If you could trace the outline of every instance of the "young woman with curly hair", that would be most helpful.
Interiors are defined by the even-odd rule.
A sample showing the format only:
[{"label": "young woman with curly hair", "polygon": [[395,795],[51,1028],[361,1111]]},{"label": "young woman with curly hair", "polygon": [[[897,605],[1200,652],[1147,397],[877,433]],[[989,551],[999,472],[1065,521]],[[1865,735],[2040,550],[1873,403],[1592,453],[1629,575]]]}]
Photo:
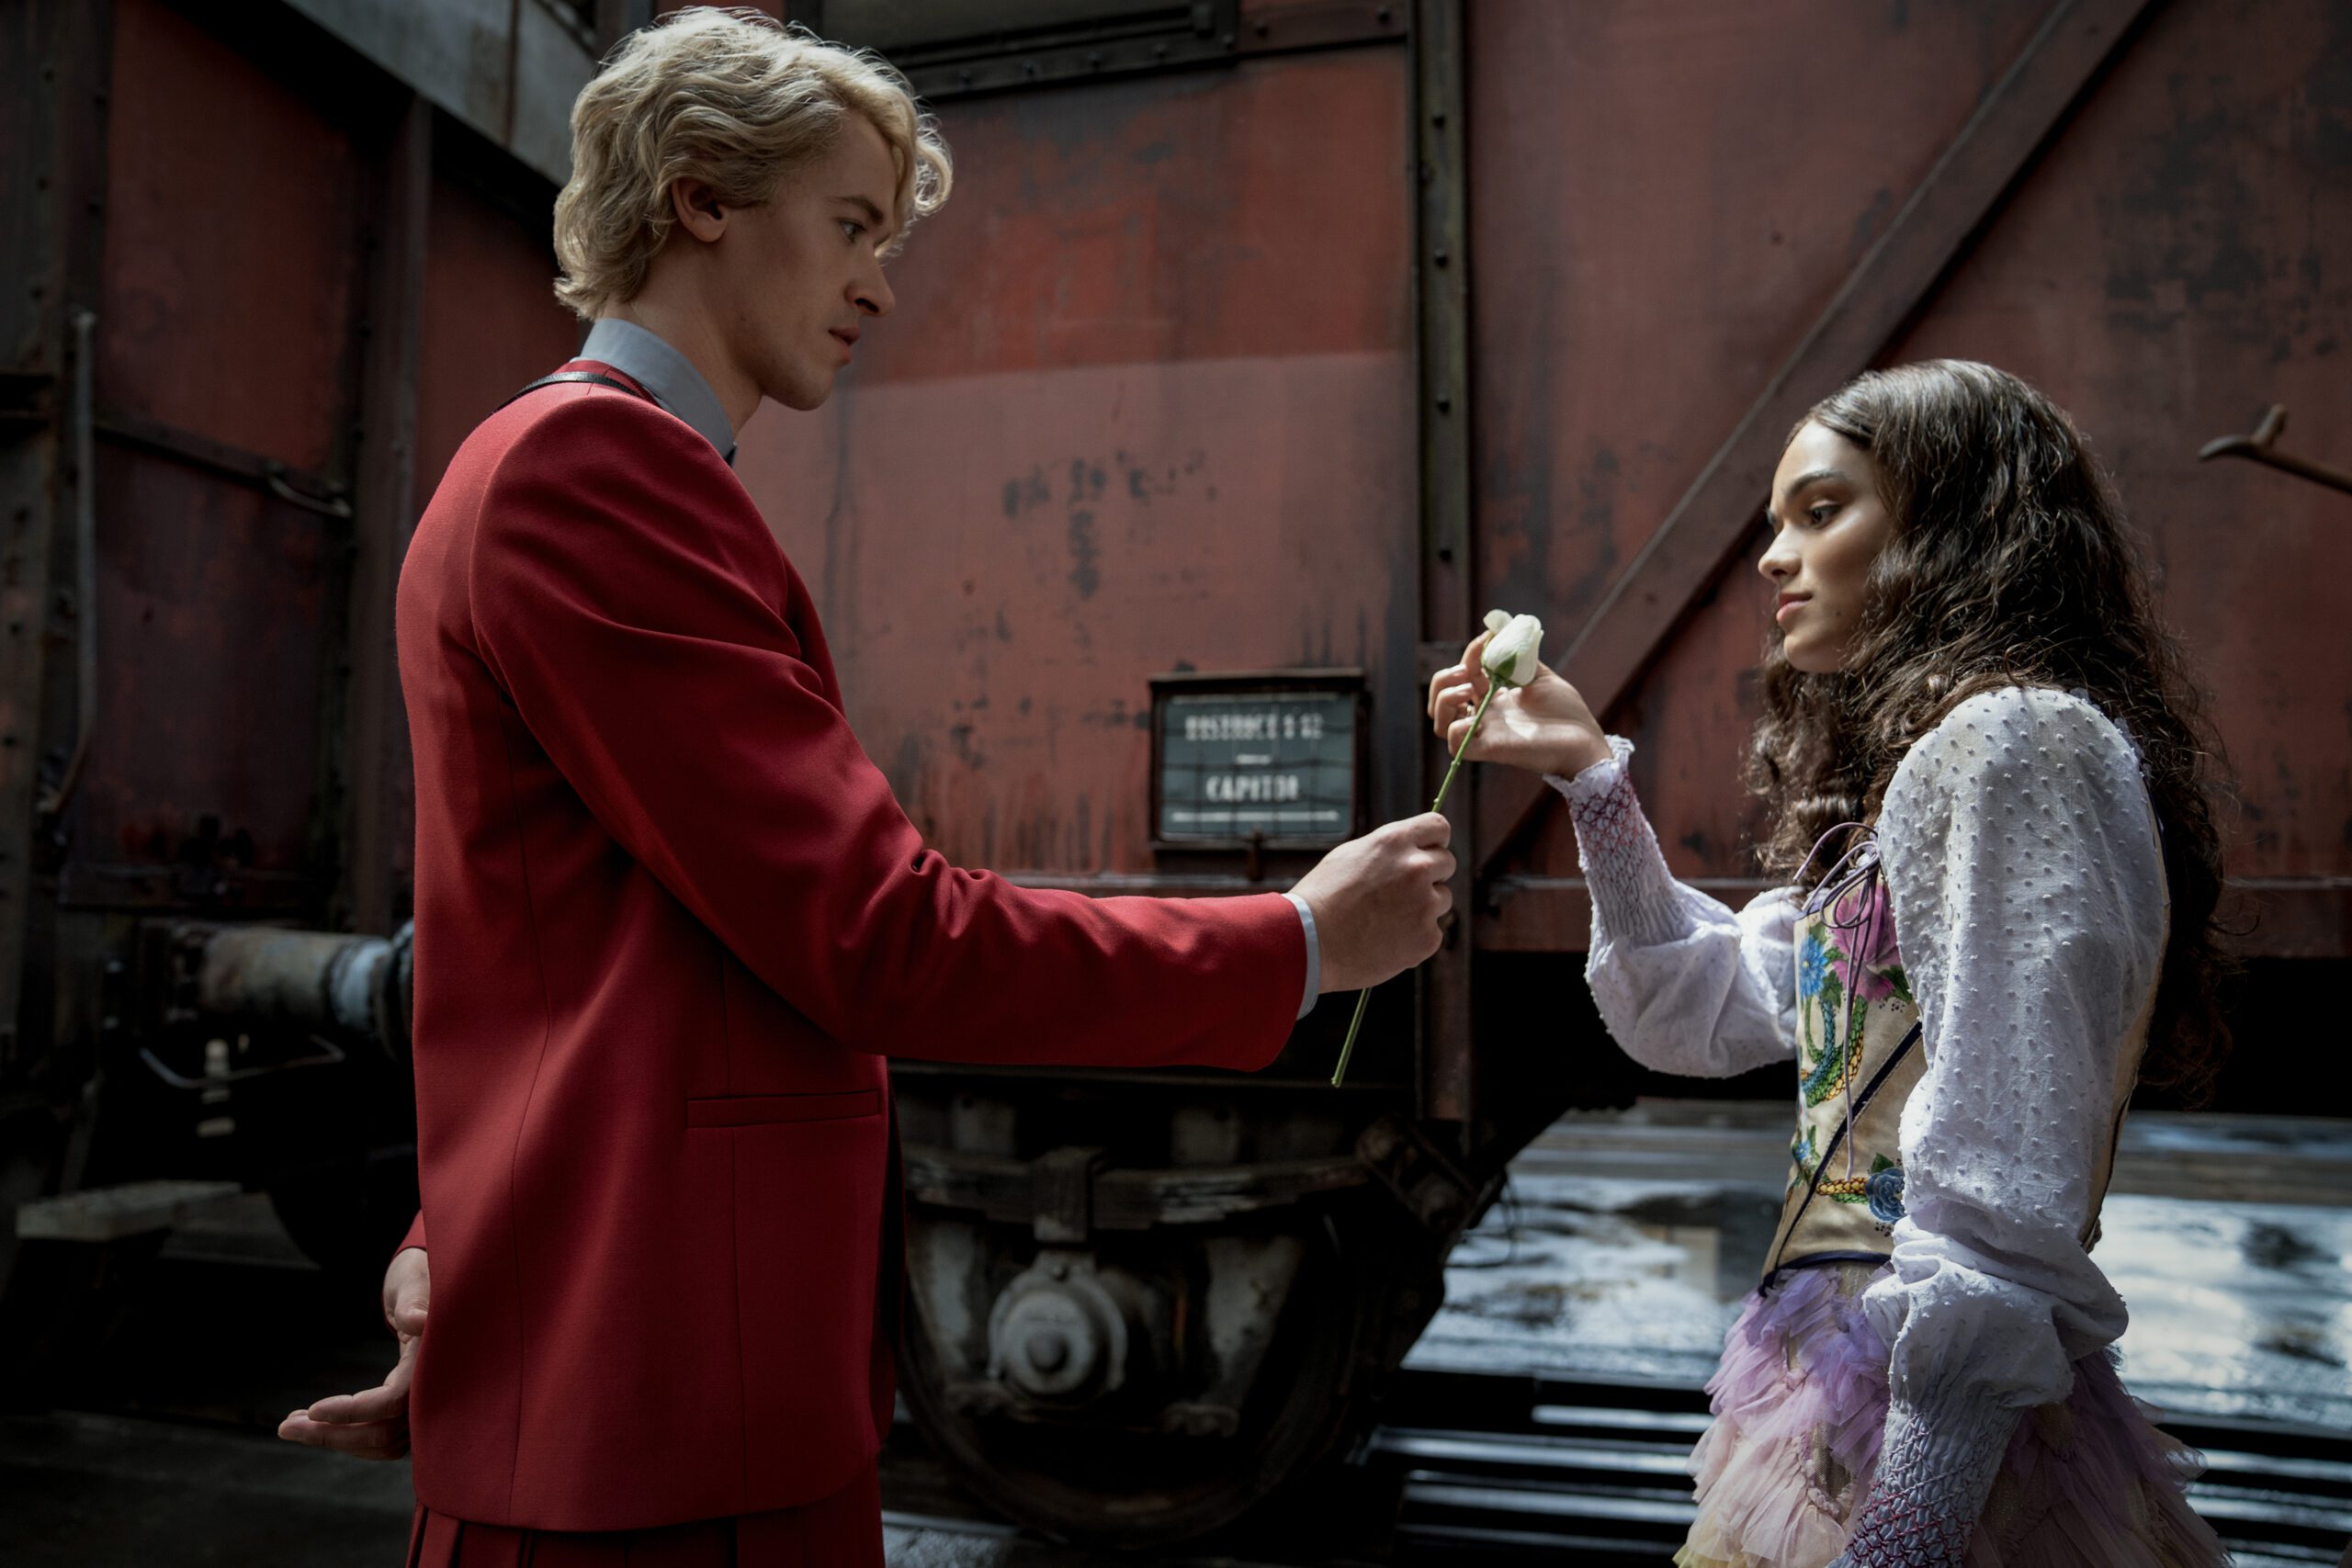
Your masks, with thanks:
[{"label": "young woman with curly hair", "polygon": [[[1571,684],[1552,672],[1496,698],[1470,755],[1544,772],[1568,800],[1595,910],[1588,974],[1606,1024],[1630,1055],[1667,1072],[1721,1077],[1793,1057],[1800,1111],[1781,1227],[1710,1387],[1716,1419],[1693,1455],[1700,1514],[1678,1561],[1687,1568],[1820,1568],[1820,1564],[2188,1566],[2226,1561],[2183,1496],[2195,1461],[2152,1427],[2120,1386],[2112,1350],[2126,1308],[2090,1256],[2126,1101],[2138,1080],[2203,1092],[2227,1043],[2213,1004],[2212,913],[2222,881],[2194,700],[2112,494],[2066,416],[2023,381],[1984,365],[1940,360],[1862,375],[1809,412],[1787,442],[1770,500],[1773,541],[1758,566],[1779,592],[1748,776],[1772,819],[1761,858],[1781,885],[1736,913],[1671,877],[1629,782],[1630,743],[1606,736]],[[1484,689],[1476,645],[1430,683],[1431,721],[1456,745]]]}]

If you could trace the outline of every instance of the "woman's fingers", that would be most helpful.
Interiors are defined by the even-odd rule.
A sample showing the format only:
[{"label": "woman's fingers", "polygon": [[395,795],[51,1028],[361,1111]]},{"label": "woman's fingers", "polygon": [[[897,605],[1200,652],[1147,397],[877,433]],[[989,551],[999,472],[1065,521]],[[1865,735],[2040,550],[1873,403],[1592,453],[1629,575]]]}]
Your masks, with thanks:
[{"label": "woman's fingers", "polygon": [[1443,723],[1442,703],[1449,693],[1461,688],[1466,682],[1473,705],[1484,692],[1485,681],[1481,659],[1485,647],[1492,634],[1483,631],[1466,646],[1461,661],[1438,671],[1431,677],[1429,687],[1428,712],[1433,723],[1442,732]]},{"label": "woman's fingers", "polygon": [[1475,685],[1460,682],[1432,694],[1430,712],[1434,732],[1443,736],[1453,723],[1475,711],[1481,693]]},{"label": "woman's fingers", "polygon": [[1467,678],[1467,671],[1463,665],[1457,664],[1438,671],[1430,678],[1426,709],[1433,720],[1439,716],[1441,700],[1444,693],[1455,687]]}]

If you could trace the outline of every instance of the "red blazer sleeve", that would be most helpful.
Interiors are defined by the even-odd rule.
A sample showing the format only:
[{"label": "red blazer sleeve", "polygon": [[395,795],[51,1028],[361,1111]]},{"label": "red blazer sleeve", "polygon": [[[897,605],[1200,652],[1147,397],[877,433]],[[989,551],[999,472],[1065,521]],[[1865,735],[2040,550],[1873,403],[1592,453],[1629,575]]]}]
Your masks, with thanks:
[{"label": "red blazer sleeve", "polygon": [[424,1220],[420,1209],[404,1236],[395,1250],[395,1257],[399,1252],[413,1248],[426,1248]]},{"label": "red blazer sleeve", "polygon": [[1103,899],[1017,888],[989,874],[961,871],[927,848],[865,755],[787,618],[796,583],[758,512],[704,439],[634,400],[597,396],[560,404],[503,457],[485,495],[471,560],[471,603],[480,653],[536,739],[607,831],[767,985],[834,1040],[876,1053],[976,1062],[1265,1065],[1286,1041],[1305,981],[1305,941],[1295,909],[1279,895],[1214,900]]}]

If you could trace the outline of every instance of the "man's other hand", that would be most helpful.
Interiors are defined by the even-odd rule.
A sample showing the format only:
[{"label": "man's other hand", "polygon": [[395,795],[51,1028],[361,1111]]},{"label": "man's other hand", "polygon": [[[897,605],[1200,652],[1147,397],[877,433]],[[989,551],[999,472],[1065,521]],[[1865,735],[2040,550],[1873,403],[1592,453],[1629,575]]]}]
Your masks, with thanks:
[{"label": "man's other hand", "polygon": [[1426,814],[1389,824],[1334,849],[1292,889],[1312,908],[1321,950],[1321,988],[1326,992],[1353,990],[1378,984],[1433,955],[1442,942],[1441,921],[1452,906],[1451,881],[1456,863],[1448,849],[1452,824],[1442,815]]},{"label": "man's other hand", "polygon": [[398,1460],[409,1452],[408,1399],[415,1353],[426,1322],[430,1287],[427,1252],[413,1247],[398,1253],[388,1269],[383,1286],[383,1313],[399,1343],[398,1360],[380,1386],[359,1393],[327,1397],[288,1416],[277,1429],[281,1438],[373,1460]]}]

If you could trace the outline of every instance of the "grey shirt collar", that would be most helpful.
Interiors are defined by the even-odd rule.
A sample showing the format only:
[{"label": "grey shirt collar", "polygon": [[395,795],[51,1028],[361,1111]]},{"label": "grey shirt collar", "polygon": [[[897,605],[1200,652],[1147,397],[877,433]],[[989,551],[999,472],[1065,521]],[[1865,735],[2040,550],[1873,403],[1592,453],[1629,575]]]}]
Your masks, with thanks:
[{"label": "grey shirt collar", "polygon": [[663,409],[702,434],[730,466],[736,455],[736,441],[727,414],[712,389],[692,362],[655,333],[619,318],[606,317],[596,321],[576,356],[608,365],[642,385]]}]

